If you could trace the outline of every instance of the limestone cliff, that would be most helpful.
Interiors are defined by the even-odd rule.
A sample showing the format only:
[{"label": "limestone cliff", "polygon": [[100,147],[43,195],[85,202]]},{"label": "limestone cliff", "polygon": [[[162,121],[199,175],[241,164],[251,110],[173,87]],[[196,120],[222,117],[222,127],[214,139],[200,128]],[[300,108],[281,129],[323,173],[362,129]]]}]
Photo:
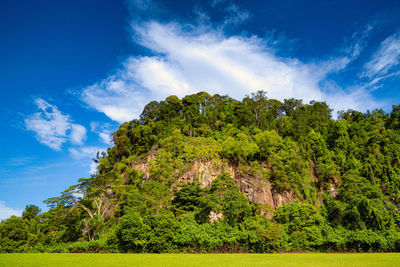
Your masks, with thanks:
[{"label": "limestone cliff", "polygon": [[[196,161],[180,175],[179,174],[177,185],[196,181],[199,182],[202,187],[207,187],[211,186],[212,181],[217,178],[220,174],[227,173],[231,176],[242,193],[247,196],[251,204],[255,203],[266,204],[275,209],[280,206],[299,198],[291,191],[285,191],[277,190],[271,182],[239,169],[239,166],[232,164],[227,161],[215,160],[208,161]],[[130,166],[134,169],[144,174],[144,180],[150,180],[150,166],[149,161],[153,160],[155,156],[151,155],[145,159],[137,160]]]}]

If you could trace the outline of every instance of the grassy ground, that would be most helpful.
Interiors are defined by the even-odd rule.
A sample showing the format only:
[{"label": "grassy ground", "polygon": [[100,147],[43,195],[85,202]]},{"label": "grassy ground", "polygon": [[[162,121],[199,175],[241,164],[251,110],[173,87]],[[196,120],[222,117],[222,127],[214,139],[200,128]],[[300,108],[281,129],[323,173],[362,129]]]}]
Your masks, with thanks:
[{"label": "grassy ground", "polygon": [[311,253],[307,254],[0,254],[0,266],[55,266],[59,267],[64,266],[276,266],[280,267],[287,266],[330,266],[334,267],[339,266],[400,266],[400,253],[348,254],[334,254]]}]

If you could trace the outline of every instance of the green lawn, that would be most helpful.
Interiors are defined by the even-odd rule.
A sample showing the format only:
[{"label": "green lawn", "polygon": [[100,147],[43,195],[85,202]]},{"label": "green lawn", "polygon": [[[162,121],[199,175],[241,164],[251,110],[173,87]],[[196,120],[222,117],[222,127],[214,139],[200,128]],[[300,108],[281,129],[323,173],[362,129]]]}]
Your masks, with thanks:
[{"label": "green lawn", "polygon": [[348,254],[334,254],[310,253],[308,254],[0,254],[0,266],[87,266],[211,266],[276,266],[280,267],[287,266],[375,266],[400,266],[400,253]]}]

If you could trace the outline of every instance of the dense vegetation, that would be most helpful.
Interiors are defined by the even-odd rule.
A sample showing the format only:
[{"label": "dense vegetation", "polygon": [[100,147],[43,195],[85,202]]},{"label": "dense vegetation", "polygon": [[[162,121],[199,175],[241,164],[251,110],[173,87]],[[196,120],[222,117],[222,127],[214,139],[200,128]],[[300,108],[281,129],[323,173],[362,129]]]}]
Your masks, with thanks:
[{"label": "dense vegetation", "polygon": [[[98,173],[89,178],[83,178],[58,196],[45,201],[51,208],[42,214],[36,206],[28,205],[21,217],[12,217],[0,223],[0,252],[46,251],[53,252],[106,251],[115,252],[261,252],[292,251],[400,251],[400,106],[394,106],[390,115],[380,110],[364,113],[352,110],[340,112],[337,119],[332,119],[331,110],[325,102],[313,102],[304,105],[301,100],[288,99],[283,102],[267,98],[264,92],[259,92],[240,101],[227,97],[203,92],[181,98],[170,96],[164,101],[147,104],[138,120],[123,123],[113,135],[114,146],[105,153],[97,155]],[[229,165],[257,179],[271,183],[274,194],[290,193],[296,200],[276,208],[269,205],[250,201],[228,173],[224,171],[206,187],[195,179],[189,183],[180,178],[196,162],[212,162],[217,169]],[[140,162],[148,162],[148,175],[133,167]]]}]

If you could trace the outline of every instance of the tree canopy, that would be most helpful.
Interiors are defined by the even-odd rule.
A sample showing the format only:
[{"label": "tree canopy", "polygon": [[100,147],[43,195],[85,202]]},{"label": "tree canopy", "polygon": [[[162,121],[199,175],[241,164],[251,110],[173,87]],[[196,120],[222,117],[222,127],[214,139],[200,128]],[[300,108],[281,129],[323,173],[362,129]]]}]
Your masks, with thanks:
[{"label": "tree canopy", "polygon": [[[226,96],[213,95],[203,92],[183,97],[171,96],[160,102],[153,101],[146,105],[139,118],[122,124],[113,135],[114,146],[105,153],[96,155],[97,173],[88,178],[83,178],[60,194],[45,201],[49,206],[49,211],[41,213],[37,206],[28,205],[21,217],[12,217],[0,223],[0,252],[58,252],[81,251],[138,252],[260,252],[287,251],[400,251],[400,104],[389,113],[378,110],[363,113],[353,110],[341,111],[334,119],[327,103],[312,101],[308,105],[297,99],[286,99],[282,102],[268,97],[265,92],[260,91],[239,101]],[[260,189],[266,183],[273,197],[267,201],[254,196],[265,189]]]}]

